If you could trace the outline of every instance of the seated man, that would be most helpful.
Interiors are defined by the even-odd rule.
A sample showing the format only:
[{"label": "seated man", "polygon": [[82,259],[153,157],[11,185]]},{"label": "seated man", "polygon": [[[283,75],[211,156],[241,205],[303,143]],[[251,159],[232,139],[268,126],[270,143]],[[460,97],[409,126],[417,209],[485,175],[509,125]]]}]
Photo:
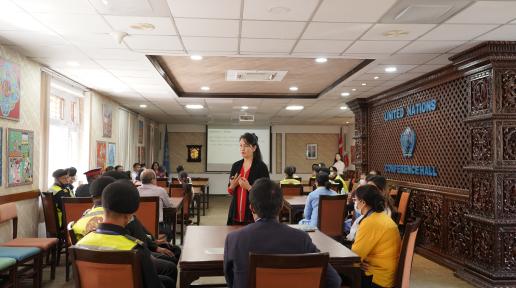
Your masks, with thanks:
[{"label": "seated man", "polygon": [[89,183],[81,185],[77,189],[75,195],[77,197],[90,197],[90,186],[93,181],[99,177],[102,173],[102,169],[100,168],[96,168],[83,173],[86,175],[87,181]]},{"label": "seated man", "polygon": [[157,186],[157,179],[156,175],[154,171],[150,169],[146,169],[141,173],[140,178],[142,185],[137,188],[141,197],[157,196],[160,198],[159,205],[159,232],[163,234],[167,235],[167,241],[170,241],[174,236],[170,228],[163,224],[163,208],[167,208],[172,207],[169,196],[167,192],[164,188]]},{"label": "seated man", "polygon": [[[319,252],[307,233],[278,222],[278,215],[283,203],[283,196],[279,185],[268,179],[263,178],[256,181],[253,185],[249,193],[250,201],[250,206],[255,222],[244,227],[239,230],[229,233],[225,241],[224,256],[224,272],[228,287],[248,287],[249,265],[249,253],[290,254],[312,253]],[[340,287],[341,281],[340,277],[331,265],[328,265],[326,276],[326,287]]]},{"label": "seated man", "polygon": [[104,217],[103,222],[98,225],[97,230],[89,233],[75,245],[80,248],[104,250],[120,250],[125,251],[135,250],[140,254],[141,260],[142,278],[145,287],[162,287],[162,283],[165,287],[175,287],[174,281],[166,276],[159,277],[151,260],[150,252],[144,247],[142,242],[133,237],[129,236],[124,227],[130,222],[139,205],[139,194],[135,187],[128,181],[121,180],[112,183],[106,186],[102,194],[102,201],[104,209]]},{"label": "seated man", "polygon": [[62,218],[63,205],[62,202],[62,197],[72,197],[68,187],[69,182],[69,178],[68,171],[64,169],[58,169],[52,173],[54,180],[54,184],[49,188],[48,192],[52,193],[54,202],[57,208],[58,220],[59,227],[63,227]]},{"label": "seated man", "polygon": [[318,172],[316,180],[317,189],[309,193],[308,198],[307,196],[304,212],[304,219],[300,220],[299,224],[312,226],[313,227],[317,227],[318,217],[318,213],[319,199],[321,195],[337,195],[337,193],[330,189],[329,175],[325,172],[327,168],[323,168],[322,170]]}]

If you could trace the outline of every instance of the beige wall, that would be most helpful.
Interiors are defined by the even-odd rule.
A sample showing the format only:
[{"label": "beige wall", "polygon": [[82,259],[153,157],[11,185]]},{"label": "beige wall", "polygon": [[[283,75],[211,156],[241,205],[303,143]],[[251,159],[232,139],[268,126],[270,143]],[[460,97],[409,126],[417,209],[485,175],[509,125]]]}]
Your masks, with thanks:
[{"label": "beige wall", "polygon": [[276,164],[276,174],[282,174],[282,164],[281,166],[282,160],[282,134],[276,134],[276,160],[275,158]]},{"label": "beige wall", "polygon": [[[190,133],[188,132],[170,132],[168,135],[170,158],[170,166],[171,172],[175,173],[175,168],[179,165],[183,165],[185,169],[188,173],[201,173],[205,172],[206,151],[206,147],[205,143],[206,139],[205,133],[197,132]],[[187,162],[188,157],[187,153],[187,149],[186,145],[202,145],[202,154],[201,158],[202,162]]]},{"label": "beige wall", "polygon": [[[335,153],[338,151],[338,134],[324,134],[302,133],[290,133],[285,135],[286,139],[285,140],[285,166],[295,166],[296,168],[297,174],[306,174],[311,173],[311,165],[314,163],[323,162],[328,166],[332,164]],[[306,159],[306,144],[317,144],[317,159],[311,160]]]}]

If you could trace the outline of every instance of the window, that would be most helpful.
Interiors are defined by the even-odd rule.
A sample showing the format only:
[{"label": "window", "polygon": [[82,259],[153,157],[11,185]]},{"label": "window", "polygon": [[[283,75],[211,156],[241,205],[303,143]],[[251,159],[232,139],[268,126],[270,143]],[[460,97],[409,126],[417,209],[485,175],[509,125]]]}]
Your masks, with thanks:
[{"label": "window", "polygon": [[64,120],[64,102],[65,102],[63,98],[53,95],[51,95],[50,100],[50,106],[49,104],[50,110],[50,119],[59,120]]}]

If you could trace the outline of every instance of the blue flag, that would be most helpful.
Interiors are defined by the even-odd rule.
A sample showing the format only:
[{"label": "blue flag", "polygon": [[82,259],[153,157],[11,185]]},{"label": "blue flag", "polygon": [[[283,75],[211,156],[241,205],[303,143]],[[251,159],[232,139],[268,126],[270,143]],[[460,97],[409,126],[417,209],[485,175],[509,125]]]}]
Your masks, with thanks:
[{"label": "blue flag", "polygon": [[168,174],[172,173],[170,172],[169,153],[168,132],[167,125],[165,125],[164,145],[163,154],[163,167],[167,172]]}]

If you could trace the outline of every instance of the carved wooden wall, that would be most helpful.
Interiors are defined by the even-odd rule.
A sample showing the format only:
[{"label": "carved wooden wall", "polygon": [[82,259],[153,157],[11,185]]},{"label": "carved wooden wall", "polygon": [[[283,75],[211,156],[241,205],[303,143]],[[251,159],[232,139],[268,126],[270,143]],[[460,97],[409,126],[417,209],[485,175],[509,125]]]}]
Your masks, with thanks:
[{"label": "carved wooden wall", "polygon": [[[418,251],[431,259],[457,269],[457,274],[477,286],[488,287],[516,287],[516,42],[486,42],[451,58],[453,64],[368,99],[355,100],[348,104],[357,117],[355,135],[357,151],[363,151],[359,162],[361,169],[383,171],[386,164],[437,166],[439,177],[434,177],[384,173],[394,185],[413,191],[409,207],[409,217],[421,217],[423,221],[418,238]],[[437,111],[385,122],[383,117],[385,111],[431,99],[437,99]],[[414,157],[410,159],[402,158],[400,135],[407,126],[411,127],[417,135]]]}]

